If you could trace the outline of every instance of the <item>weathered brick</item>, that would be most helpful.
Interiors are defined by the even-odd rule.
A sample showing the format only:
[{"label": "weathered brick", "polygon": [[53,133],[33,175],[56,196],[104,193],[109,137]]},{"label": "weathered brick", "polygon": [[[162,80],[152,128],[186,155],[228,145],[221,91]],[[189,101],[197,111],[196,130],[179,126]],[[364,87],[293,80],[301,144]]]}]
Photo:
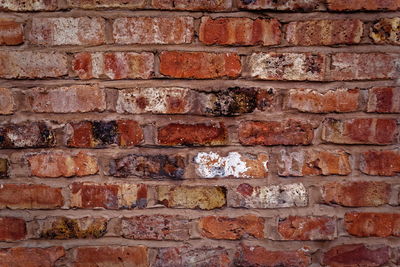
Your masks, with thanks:
[{"label": "weathered brick", "polygon": [[370,175],[394,176],[400,172],[400,155],[399,151],[369,151],[361,153],[360,164],[360,170],[364,173]]},{"label": "weathered brick", "polygon": [[157,9],[178,10],[182,10],[205,11],[220,11],[229,10],[232,6],[232,0],[221,0],[217,1],[201,0],[194,1],[188,0],[176,0],[172,1],[168,0],[152,0],[151,3],[153,8]]},{"label": "weathered brick", "polygon": [[12,217],[0,217],[0,241],[13,241],[22,240],[26,238],[26,224],[24,219]]},{"label": "weathered brick", "polygon": [[226,190],[224,187],[212,186],[157,186],[157,201],[161,204],[167,207],[172,208],[183,208],[209,210],[224,207],[226,203]]},{"label": "weathered brick", "polygon": [[4,0],[0,2],[0,10],[11,11],[53,11],[57,9],[58,7],[57,0],[34,0],[24,1],[8,0]]},{"label": "weathered brick", "polygon": [[9,164],[8,159],[4,158],[0,158],[0,179],[4,178],[8,178],[9,176]]},{"label": "weathered brick", "polygon": [[303,112],[320,113],[343,112],[352,112],[360,110],[359,103],[360,93],[360,89],[344,89],[330,90],[326,92],[320,92],[316,90],[308,89],[291,89],[287,97],[287,105],[289,108],[293,108]]},{"label": "weathered brick", "polygon": [[390,44],[399,45],[400,43],[400,17],[395,17],[397,18],[385,18],[381,19],[371,27],[370,36],[376,44]]},{"label": "weathered brick", "polygon": [[398,77],[398,71],[396,68],[396,63],[399,59],[399,55],[380,53],[363,53],[359,54],[355,53],[339,53],[331,55],[331,63],[328,70],[326,80],[333,80],[343,81],[348,80],[364,80],[387,79],[392,79]]},{"label": "weathered brick", "polygon": [[348,207],[357,207],[370,206],[374,207],[383,205],[389,203],[389,196],[391,188],[390,185],[384,182],[349,182],[345,183],[333,182],[324,185],[322,189],[322,198],[324,203],[329,204],[336,204]]},{"label": "weathered brick", "polygon": [[345,20],[321,20],[301,21],[291,22],[287,25],[286,32],[286,39],[290,45],[312,46],[315,45],[327,45],[350,44],[356,44],[360,43],[363,32],[363,24],[361,20],[353,19],[349,19]]},{"label": "weathered brick", "polygon": [[350,234],[355,236],[364,237],[377,236],[377,237],[400,236],[400,214],[384,213],[376,213],[366,212],[362,213],[354,212],[346,213],[344,218],[345,222],[346,231]]},{"label": "weathered brick", "polygon": [[358,11],[362,10],[371,11],[392,11],[400,9],[400,2],[397,0],[383,0],[385,1],[379,0],[328,0],[327,2],[329,10],[338,11]]},{"label": "weathered brick", "polygon": [[183,179],[184,173],[185,173],[186,161],[185,157],[178,155],[165,155],[161,154],[153,155],[131,154],[110,162],[110,174],[117,177],[129,177],[133,176],[135,177],[157,179],[171,179],[176,180]]},{"label": "weathered brick", "polygon": [[269,157],[266,153],[252,154],[233,152],[229,152],[227,156],[223,156],[220,154],[213,152],[201,152],[196,155],[194,159],[196,172],[200,178],[215,178],[219,177],[223,178],[227,177],[244,178],[264,178],[268,176],[268,165]]},{"label": "weathered brick", "polygon": [[15,103],[12,91],[10,89],[4,88],[0,88],[0,114],[5,115],[11,114],[14,113],[15,109]]},{"label": "weathered brick", "polygon": [[96,85],[73,85],[75,86],[65,87],[43,88],[39,87],[24,91],[23,96],[28,110],[36,112],[51,113],[49,112],[58,113],[89,112],[96,111],[104,111],[106,108],[105,92]]},{"label": "weathered brick", "polygon": [[67,0],[67,2],[68,6],[73,8],[90,9],[101,9],[118,8],[135,9],[144,8],[146,3],[146,0]]},{"label": "weathered brick", "polygon": [[0,261],[3,267],[16,266],[49,267],[55,266],[56,261],[61,258],[65,255],[65,251],[63,247],[34,248],[24,247],[13,247],[15,248],[0,249]]},{"label": "weathered brick", "polygon": [[29,148],[50,147],[54,146],[55,138],[53,130],[43,122],[23,122],[25,123],[13,124],[10,123],[6,124],[0,125],[0,148]]},{"label": "weathered brick", "polygon": [[123,17],[115,19],[113,23],[113,38],[115,43],[120,44],[179,44],[192,43],[194,36],[194,19],[191,17],[185,17],[181,16],[179,17]]},{"label": "weathered brick", "polygon": [[396,119],[361,118],[357,119],[339,120],[331,118],[327,118],[323,123],[322,134],[321,138],[324,141],[332,143],[345,144],[390,144],[395,143],[398,137],[398,129]]},{"label": "weathered brick", "polygon": [[290,152],[289,151],[281,150],[278,159],[278,174],[281,176],[296,176],[300,177],[304,176],[325,175],[347,175],[351,173],[351,167],[348,154],[341,150],[336,151],[316,150],[302,150]]},{"label": "weathered brick", "polygon": [[23,24],[14,20],[10,19],[0,19],[0,45],[18,45],[24,43]]},{"label": "weathered brick", "polygon": [[248,69],[248,75],[252,78],[264,80],[277,80],[318,81],[324,80],[326,60],[326,56],[321,54],[303,53],[275,53],[254,53],[248,57],[247,63]]},{"label": "weathered brick", "polygon": [[147,206],[147,186],[143,184],[98,184],[86,182],[87,183],[74,183],[70,186],[71,190],[71,207],[89,209],[98,208],[111,209],[126,208],[128,209],[137,207],[139,208],[143,208]]},{"label": "weathered brick", "polygon": [[196,52],[163,51],[160,55],[160,72],[162,75],[169,76],[173,78],[210,79],[224,77],[233,78],[238,77],[241,71],[241,64],[239,55],[236,53],[218,53]]},{"label": "weathered brick", "polygon": [[378,88],[373,88],[369,90],[369,97],[368,101],[367,112],[390,113],[400,113],[400,87],[376,87]]},{"label": "weathered brick", "polygon": [[7,208],[12,209],[52,209],[61,207],[64,203],[63,197],[61,193],[61,188],[55,188],[44,185],[13,184],[2,184],[0,187],[0,208],[3,209]]},{"label": "weathered brick", "polygon": [[35,238],[52,239],[64,240],[65,239],[77,239],[75,238],[83,239],[87,238],[90,239],[103,237],[107,230],[107,218],[95,217],[72,218],[62,217],[52,217],[50,218],[46,218],[42,220],[35,220],[35,224],[37,225],[38,229]]},{"label": "weathered brick", "polygon": [[186,219],[181,216],[169,215],[144,215],[140,216],[133,217],[125,218],[127,217],[122,218],[121,227],[122,236],[126,238],[134,239],[151,240],[188,240],[190,236],[191,225],[190,224],[190,220]]},{"label": "weathered brick", "polygon": [[259,246],[247,246],[242,244],[237,251],[235,255],[235,261],[234,259],[235,266],[263,266],[267,267],[280,266],[301,267],[305,267],[311,265],[311,257],[302,250],[294,251],[283,251],[269,250],[263,247]]},{"label": "weathered brick", "polygon": [[240,123],[238,131],[239,140],[242,145],[263,145],[267,146],[276,145],[306,145],[311,143],[314,136],[313,127],[310,123],[297,120],[288,119],[290,120],[276,121],[248,121]]},{"label": "weathered brick", "polygon": [[278,231],[284,240],[332,240],[336,237],[337,227],[336,223],[336,219],[331,217],[321,217],[309,216],[305,217],[295,216],[290,216],[286,218],[279,219],[278,226]]},{"label": "weathered brick", "polygon": [[36,78],[55,78],[67,75],[68,73],[67,57],[65,53],[53,52],[43,52],[21,51],[0,51],[0,78],[13,79]]},{"label": "weathered brick", "polygon": [[344,245],[340,245],[332,248],[325,253],[322,260],[322,264],[325,266],[338,267],[360,267],[358,266],[369,267],[383,266],[389,261],[390,257],[390,252],[388,246],[378,246],[370,247],[366,245],[362,244],[348,244]]},{"label": "weathered brick", "polygon": [[154,63],[154,54],[145,52],[141,53],[127,52],[97,52],[93,53],[85,52],[74,54],[74,58],[72,64],[72,68],[76,75],[78,75],[80,79],[105,78],[114,80],[121,79],[147,79],[152,76]]},{"label": "weathered brick", "polygon": [[119,90],[116,110],[119,113],[144,114],[142,113],[165,114],[185,114],[190,112],[193,102],[192,95],[189,90],[190,89],[175,87],[170,87],[168,88],[136,88]]},{"label": "weathered brick", "polygon": [[203,123],[195,124],[190,124],[172,123],[165,126],[158,128],[158,132],[157,137],[158,144],[163,145],[173,146],[178,145],[185,145],[189,146],[196,145],[207,145],[214,146],[226,144],[228,142],[227,129],[223,123],[211,123],[207,124]]},{"label": "weathered brick", "polygon": [[199,226],[202,235],[208,238],[215,239],[227,239],[232,240],[241,239],[242,237],[251,236],[261,239],[264,238],[264,219],[253,215],[246,215],[239,217],[233,218],[221,216],[210,216],[204,217],[199,220]]},{"label": "weathered brick", "polygon": [[69,177],[76,176],[82,176],[93,175],[98,172],[98,168],[97,159],[93,156],[83,152],[79,152],[78,154],[74,155],[69,154],[61,151],[55,152],[48,152],[29,155],[27,159],[29,163],[32,175],[44,178]]},{"label": "weathered brick", "polygon": [[74,249],[75,255],[74,261],[74,266],[78,267],[101,266],[130,266],[145,267],[149,266],[148,257],[148,251],[147,247],[141,246],[102,246],[100,247],[79,247]]},{"label": "weathered brick", "polygon": [[280,43],[282,34],[280,29],[281,25],[277,19],[255,19],[255,20],[248,18],[229,18],[229,17],[213,19],[209,17],[202,17],[199,32],[199,37],[200,41],[208,45],[216,44],[221,45],[264,45],[262,46],[277,45]]},{"label": "weathered brick", "polygon": [[143,131],[139,124],[135,121],[129,120],[119,120],[117,121],[85,121],[68,124],[66,128],[67,130],[67,145],[71,147],[104,147],[108,145],[118,145],[123,147],[139,145],[143,139]]},{"label": "weathered brick", "polygon": [[322,10],[324,7],[323,3],[319,0],[288,0],[284,1],[264,0],[237,0],[238,5],[240,9],[261,10],[268,10],[291,11],[313,11]]},{"label": "weathered brick", "polygon": [[100,45],[105,43],[105,20],[101,18],[77,17],[79,18],[65,17],[59,17],[55,18],[32,18],[32,24],[28,37],[30,44],[50,46],[48,45]]},{"label": "weathered brick", "polygon": [[252,186],[248,184],[242,184],[232,190],[228,199],[228,206],[232,207],[253,208],[262,208],[260,209],[270,208],[304,207],[308,205],[308,193],[303,184],[299,183],[297,184],[288,184],[265,186]]}]

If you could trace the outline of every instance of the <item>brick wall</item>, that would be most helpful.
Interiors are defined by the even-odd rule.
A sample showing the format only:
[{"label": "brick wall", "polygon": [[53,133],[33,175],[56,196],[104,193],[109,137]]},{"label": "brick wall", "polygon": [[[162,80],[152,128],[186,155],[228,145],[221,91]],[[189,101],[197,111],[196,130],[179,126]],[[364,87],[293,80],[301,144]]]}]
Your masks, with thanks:
[{"label": "brick wall", "polygon": [[244,266],[297,267],[316,266],[349,267],[400,266],[400,151],[399,147],[400,79],[400,0],[296,0],[280,1],[256,0],[2,0],[0,7],[0,266]]}]

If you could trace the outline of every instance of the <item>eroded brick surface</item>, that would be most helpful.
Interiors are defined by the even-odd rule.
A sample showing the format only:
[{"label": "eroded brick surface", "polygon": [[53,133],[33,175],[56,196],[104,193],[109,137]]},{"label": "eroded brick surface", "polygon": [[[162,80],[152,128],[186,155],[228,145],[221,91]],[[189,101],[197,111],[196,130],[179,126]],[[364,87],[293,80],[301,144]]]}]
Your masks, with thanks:
[{"label": "eroded brick surface", "polygon": [[400,87],[377,87],[369,90],[369,95],[367,108],[367,112],[390,113],[400,113]]},{"label": "eroded brick surface", "polygon": [[279,219],[278,226],[278,231],[282,238],[286,240],[333,240],[336,236],[337,227],[335,218],[327,217],[314,217],[310,216],[306,217],[296,216],[290,216],[286,218]]},{"label": "eroded brick surface", "polygon": [[26,1],[4,0],[0,2],[0,10],[13,11],[53,11],[57,9],[58,7],[57,0],[44,0]]},{"label": "eroded brick surface", "polygon": [[3,241],[14,241],[21,240],[25,239],[26,235],[26,224],[24,219],[13,217],[0,217],[0,240]]},{"label": "eroded brick surface", "polygon": [[3,115],[13,114],[15,109],[15,103],[12,91],[10,89],[6,88],[0,88],[0,114]]},{"label": "eroded brick surface", "polygon": [[101,9],[116,8],[137,9],[142,8],[145,6],[146,2],[145,0],[67,0],[67,2],[68,6],[77,8],[88,9]]},{"label": "eroded brick surface", "polygon": [[379,0],[328,0],[327,2],[329,10],[338,11],[360,11],[364,10],[371,11],[392,11],[400,9],[400,5],[399,1],[395,0],[387,0],[383,1]]},{"label": "eroded brick surface", "polygon": [[398,173],[400,173],[400,153],[397,151],[369,151],[361,153],[360,164],[360,169],[363,173],[371,175],[394,176]]},{"label": "eroded brick surface", "polygon": [[13,247],[15,248],[0,249],[0,261],[3,266],[33,266],[50,267],[54,266],[55,262],[59,259],[65,255],[65,249],[62,247],[35,248],[24,247]]},{"label": "eroded brick surface", "polygon": [[23,24],[14,20],[8,19],[0,19],[0,45],[18,45],[24,42],[23,25]]},{"label": "eroded brick surface", "polygon": [[290,0],[284,1],[262,0],[237,0],[240,9],[261,10],[268,10],[291,11],[312,11],[323,10],[324,6],[322,2],[318,0]]},{"label": "eroded brick surface", "polygon": [[151,4],[153,8],[159,9],[176,10],[201,11],[220,11],[229,10],[232,5],[232,0],[220,0],[216,1],[202,0],[195,1],[187,0],[176,0],[172,1],[168,0],[151,0]]},{"label": "eroded brick surface", "polygon": [[345,223],[346,231],[351,235],[362,237],[377,236],[377,237],[400,236],[400,214],[384,213],[375,213],[367,212],[361,213],[355,212],[345,213]]}]

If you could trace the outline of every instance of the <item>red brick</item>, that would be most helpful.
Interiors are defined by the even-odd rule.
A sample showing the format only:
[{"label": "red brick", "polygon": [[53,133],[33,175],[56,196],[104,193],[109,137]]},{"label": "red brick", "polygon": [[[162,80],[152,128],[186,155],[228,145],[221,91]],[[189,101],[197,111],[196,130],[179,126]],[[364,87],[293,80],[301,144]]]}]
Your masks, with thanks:
[{"label": "red brick", "polygon": [[242,145],[263,145],[267,146],[276,145],[304,145],[311,144],[314,135],[313,132],[313,126],[307,122],[289,119],[284,121],[249,121],[241,123],[238,130],[239,140]]},{"label": "red brick", "polygon": [[75,267],[110,266],[130,266],[145,267],[149,266],[148,257],[148,251],[147,247],[141,246],[104,246],[100,247],[82,247],[74,248],[75,255],[74,264]]},{"label": "red brick", "polygon": [[394,176],[400,172],[400,153],[397,151],[369,151],[361,153],[360,166],[360,170],[364,173],[370,175],[390,176]]},{"label": "red brick", "polygon": [[100,45],[105,43],[105,20],[101,18],[77,17],[79,18],[65,17],[58,17],[56,18],[33,18],[28,38],[31,44],[48,46],[55,45]]},{"label": "red brick", "polygon": [[13,94],[11,90],[6,88],[0,88],[0,114],[5,115],[6,115],[14,113],[15,109],[15,103]]},{"label": "red brick", "polygon": [[67,2],[68,6],[73,8],[90,9],[99,9],[118,8],[135,9],[144,8],[146,4],[146,0],[67,0]]},{"label": "red brick", "polygon": [[43,52],[21,51],[0,51],[0,78],[10,79],[39,78],[55,78],[67,75],[68,74],[67,57],[65,53],[53,52]]},{"label": "red brick", "polygon": [[134,146],[139,144],[143,141],[144,137],[143,131],[141,127],[138,122],[130,120],[118,120],[117,122],[118,144],[123,147],[127,147]]},{"label": "red brick", "polygon": [[160,55],[160,74],[174,78],[209,79],[223,77],[233,78],[238,77],[241,71],[241,64],[239,55],[236,53],[218,53],[196,52],[163,51]]},{"label": "red brick", "polygon": [[152,76],[154,63],[154,54],[145,52],[141,53],[127,52],[97,52],[95,53],[84,52],[75,54],[72,64],[72,68],[75,73],[81,79],[105,78],[113,80],[124,79],[147,79]]},{"label": "red brick", "polygon": [[281,31],[280,29],[281,25],[277,19],[257,19],[253,20],[249,18],[229,18],[229,17],[213,19],[209,17],[202,17],[199,33],[199,37],[200,41],[208,45],[216,44],[221,45],[257,45],[259,44],[264,46],[273,45],[278,45],[281,40]]},{"label": "red brick", "polygon": [[152,7],[156,9],[179,10],[205,11],[220,11],[229,10],[232,6],[232,0],[222,0],[218,1],[200,0],[195,1],[187,0],[176,0],[172,1],[168,0],[152,0],[151,3]]},{"label": "red brick", "polygon": [[319,20],[290,22],[286,29],[286,39],[290,45],[295,45],[305,46],[322,45],[352,44],[360,43],[363,32],[363,23],[359,20],[352,20],[349,19],[345,20]]},{"label": "red brick", "polygon": [[344,245],[340,245],[332,248],[325,253],[323,257],[322,263],[324,266],[337,267],[371,267],[382,266],[389,262],[390,254],[389,247],[385,246],[380,246],[370,247],[363,244],[348,244]]},{"label": "red brick", "polygon": [[46,123],[42,122],[23,122],[25,123],[13,124],[6,124],[0,125],[0,148],[29,148],[50,147],[54,146],[55,140],[54,132]]},{"label": "red brick", "polygon": [[3,267],[19,266],[40,267],[50,267],[55,266],[55,262],[64,256],[65,256],[65,251],[63,247],[34,248],[22,247],[16,247],[14,248],[0,249],[0,261]]},{"label": "red brick", "polygon": [[310,256],[301,250],[295,251],[277,251],[269,250],[263,247],[259,246],[247,246],[242,244],[236,253],[235,258],[235,266],[264,266],[268,267],[279,266],[302,267],[310,266],[311,262]]},{"label": "red brick", "polygon": [[368,101],[367,112],[390,113],[400,113],[400,87],[376,87],[378,88],[373,88],[369,90],[369,97]]},{"label": "red brick", "polygon": [[361,10],[374,11],[380,11],[378,10],[387,11],[394,11],[400,9],[400,2],[397,0],[328,0],[328,9],[336,11],[357,11]]},{"label": "red brick", "polygon": [[115,43],[120,44],[179,44],[192,43],[194,36],[194,19],[191,17],[182,17],[126,17],[128,18],[121,17],[114,20],[113,25],[113,36]]},{"label": "red brick", "polygon": [[[400,24],[400,17],[395,17],[397,18],[385,18],[381,19],[371,27],[370,36],[376,44],[387,44],[400,45],[400,38],[399,34]],[[400,3],[399,6],[400,8]]]},{"label": "red brick", "polygon": [[226,144],[228,140],[227,130],[223,123],[215,124],[217,123],[203,124],[185,124],[174,123],[158,128],[158,135],[157,140],[160,145],[166,145],[170,146],[181,145],[209,145],[213,146]]},{"label": "red brick", "polygon": [[264,219],[253,215],[246,215],[234,218],[219,216],[212,216],[204,217],[199,220],[199,227],[201,230],[201,234],[205,237],[213,239],[226,239],[233,240],[240,239],[247,236],[252,236],[260,239],[264,238]]},{"label": "red brick", "polygon": [[328,118],[323,122],[322,135],[321,137],[323,141],[341,144],[389,144],[396,143],[398,136],[398,128],[396,119],[388,119],[368,118],[344,120],[339,120]]},{"label": "red brick", "polygon": [[63,197],[61,193],[61,188],[55,188],[44,185],[13,184],[2,184],[0,187],[0,208],[2,209],[6,208],[13,209],[50,209],[59,208],[64,205],[64,201]]},{"label": "red brick", "polygon": [[263,53],[254,53],[248,57],[247,63],[248,71],[248,75],[252,78],[264,80],[286,80],[309,81],[320,81],[324,80],[326,64],[326,56],[321,54],[303,53]]},{"label": "red brick", "polygon": [[24,91],[23,94],[24,99],[29,110],[36,112],[51,113],[66,113],[81,112],[104,111],[106,108],[105,92],[96,85],[74,85],[76,86],[65,87],[43,88],[39,88],[39,87]]},{"label": "red brick", "polygon": [[21,219],[22,218],[6,217],[0,217],[0,240],[3,241],[14,241],[21,240],[25,239],[26,235],[26,225],[25,220]]},{"label": "red brick", "polygon": [[8,19],[0,19],[0,45],[18,45],[24,43],[23,24],[14,20]]},{"label": "red brick", "polygon": [[4,0],[6,1],[0,1],[0,10],[11,11],[53,11],[57,9],[58,7],[57,0],[39,0],[31,1],[33,0],[27,1],[26,1]]},{"label": "red brick", "polygon": [[0,158],[0,179],[4,178],[8,178],[9,176],[9,162],[7,158]]},{"label": "red brick", "polygon": [[396,70],[396,63],[399,59],[399,55],[380,53],[364,53],[360,54],[352,53],[338,53],[331,56],[331,62],[326,79],[331,80],[343,81],[348,80],[364,80],[387,79],[392,79],[398,77],[398,70]]},{"label": "red brick", "polygon": [[352,112],[360,110],[359,105],[360,89],[344,89],[330,90],[326,92],[320,92],[316,90],[308,89],[291,89],[287,97],[287,105],[289,108],[293,108],[303,112],[319,113],[342,112]]},{"label": "red brick", "polygon": [[238,6],[240,9],[261,10],[268,10],[291,11],[312,11],[323,10],[324,6],[320,0],[288,0],[284,1],[262,0],[237,0]]},{"label": "red brick", "polygon": [[400,236],[400,214],[384,213],[361,213],[354,212],[350,213],[345,213],[345,223],[346,231],[350,234],[356,236],[363,237],[367,237],[374,236],[379,237]]},{"label": "red brick", "polygon": [[126,218],[125,216],[122,220],[121,225],[122,230],[121,231],[124,238],[134,239],[149,240],[188,240],[190,237],[191,225],[189,219],[186,219],[181,216],[167,215],[144,215],[140,216]]},{"label": "red brick", "polygon": [[389,203],[389,196],[391,188],[389,184],[382,182],[349,182],[345,183],[333,182],[324,185],[322,189],[322,198],[324,203],[329,204],[337,204],[342,206],[351,207],[374,207],[383,205]]},{"label": "red brick", "polygon": [[98,171],[97,159],[95,157],[83,152],[80,152],[76,155],[68,155],[68,153],[59,151],[57,152],[53,152],[34,154],[28,156],[28,160],[30,167],[32,175],[44,178],[68,177],[75,176],[84,176],[96,174]]},{"label": "red brick", "polygon": [[336,237],[337,227],[335,218],[327,217],[310,217],[290,216],[287,218],[279,219],[278,226],[278,231],[284,240],[332,240]]}]

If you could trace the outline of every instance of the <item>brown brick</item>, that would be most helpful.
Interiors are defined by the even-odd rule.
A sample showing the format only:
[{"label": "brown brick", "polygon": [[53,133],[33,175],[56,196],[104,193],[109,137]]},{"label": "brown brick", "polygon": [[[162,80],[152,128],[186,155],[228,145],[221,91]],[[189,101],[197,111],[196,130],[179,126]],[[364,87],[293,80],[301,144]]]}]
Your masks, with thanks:
[{"label": "brown brick", "polygon": [[79,18],[67,17],[59,17],[55,18],[33,18],[29,34],[29,42],[32,44],[49,46],[56,45],[100,45],[105,43],[105,20],[101,18],[77,17]]},{"label": "brown brick", "polygon": [[82,247],[74,248],[74,252],[75,257],[74,262],[76,267],[103,266],[128,266],[145,267],[149,266],[148,257],[148,251],[147,247],[141,246],[102,246],[100,247]]},{"label": "brown brick", "polygon": [[39,0],[31,1],[33,0],[27,1],[26,1],[4,0],[6,1],[0,1],[0,10],[11,11],[53,11],[57,9],[58,7],[57,0]]},{"label": "brown brick", "polygon": [[229,18],[229,17],[213,19],[209,17],[202,17],[199,33],[199,37],[200,41],[208,45],[216,44],[221,45],[257,45],[259,44],[264,46],[273,45],[278,45],[281,40],[281,31],[280,29],[281,25],[277,19],[257,19],[253,20],[249,18]]},{"label": "brown brick", "polygon": [[[397,18],[385,18],[381,19],[371,27],[370,37],[373,39],[374,43],[379,44],[387,44],[400,45],[400,17],[395,17]],[[400,8],[400,3],[399,6]]]},{"label": "brown brick", "polygon": [[146,0],[67,0],[67,2],[68,6],[73,8],[90,9],[105,9],[118,8],[135,9],[144,8],[146,3]]},{"label": "brown brick", "polygon": [[15,109],[15,104],[13,94],[11,90],[6,88],[0,88],[0,114],[5,115],[6,115],[14,113]]},{"label": "brown brick", "polygon": [[190,236],[191,225],[189,220],[184,218],[180,216],[170,215],[141,215],[143,216],[130,217],[128,218],[124,217],[121,222],[122,234],[124,238],[134,239],[149,240],[188,240]]},{"label": "brown brick", "polygon": [[113,80],[124,79],[147,79],[152,76],[154,63],[154,54],[146,52],[141,53],[127,52],[97,52],[95,53],[83,52],[74,55],[74,58],[72,64],[72,68],[75,73],[81,79],[105,78]]},{"label": "brown brick", "polygon": [[360,43],[363,32],[363,23],[359,20],[355,20],[348,19],[346,20],[320,20],[302,21],[290,22],[286,29],[286,39],[290,45],[296,45],[305,46],[324,45],[353,44]]},{"label": "brown brick", "polygon": [[332,118],[328,118],[323,122],[322,135],[321,137],[323,141],[332,143],[345,144],[390,144],[395,143],[398,137],[398,128],[396,119],[389,119],[367,118],[344,120],[337,120]]},{"label": "brown brick", "polygon": [[4,158],[0,158],[0,179],[4,178],[8,178],[9,176],[9,164],[8,159]]},{"label": "brown brick", "polygon": [[237,0],[238,5],[240,9],[261,10],[268,10],[291,11],[314,11],[323,10],[324,6],[323,2],[319,0],[287,0],[283,1],[265,0]]},{"label": "brown brick", "polygon": [[324,185],[322,189],[322,194],[323,202],[327,204],[337,204],[342,206],[351,207],[370,207],[368,206],[374,207],[383,205],[388,204],[389,200],[389,196],[391,188],[389,184],[382,182],[349,182],[345,183],[333,182]]},{"label": "brown brick", "polygon": [[113,38],[116,44],[179,44],[192,43],[194,36],[194,19],[191,17],[182,17],[120,17],[114,20],[113,25]]},{"label": "brown brick", "polygon": [[394,176],[400,172],[400,155],[399,151],[369,151],[361,153],[360,164],[360,170],[364,173],[370,175],[390,176]]},{"label": "brown brick", "polygon": [[235,266],[264,266],[269,267],[276,266],[305,267],[311,265],[311,257],[301,250],[295,251],[285,250],[287,251],[269,250],[260,246],[247,246],[242,244],[238,249],[235,255]]},{"label": "brown brick", "polygon": [[12,209],[50,209],[59,208],[64,205],[64,201],[63,197],[61,193],[61,188],[55,188],[44,185],[13,184],[2,184],[0,187],[0,208],[3,209],[7,208]]},{"label": "brown brick", "polygon": [[44,178],[69,177],[76,176],[82,176],[93,175],[98,172],[98,167],[97,160],[95,157],[83,152],[79,152],[78,154],[74,155],[68,155],[68,153],[59,151],[57,152],[51,152],[35,154],[28,156],[28,160],[30,167],[32,175]]},{"label": "brown brick", "polygon": [[234,218],[219,216],[210,216],[204,217],[199,220],[199,226],[202,235],[208,238],[215,239],[226,239],[233,240],[240,239],[247,236],[252,236],[260,239],[264,238],[264,219],[253,215],[246,215],[240,217]]},{"label": "brown brick", "polygon": [[0,240],[3,241],[14,241],[21,240],[25,239],[26,235],[26,224],[24,219],[11,217],[0,217]]},{"label": "brown brick", "polygon": [[249,121],[241,123],[238,130],[239,140],[242,145],[263,145],[267,146],[276,145],[304,145],[311,144],[314,135],[313,131],[313,127],[310,123],[296,120],[288,119],[290,120],[278,121]]},{"label": "brown brick", "polygon": [[389,261],[390,257],[390,252],[388,246],[378,246],[370,247],[363,244],[347,244],[345,245],[340,245],[332,248],[325,253],[323,257],[322,262],[323,266],[340,267],[360,267],[358,266],[369,267],[383,266]]},{"label": "brown brick", "polygon": [[163,51],[160,55],[160,72],[162,75],[169,76],[173,78],[211,79],[223,77],[234,78],[239,76],[241,71],[241,64],[239,55],[236,53],[218,53],[196,52]]},{"label": "brown brick", "polygon": [[34,248],[24,247],[13,247],[15,248],[0,249],[0,261],[3,267],[16,266],[49,267],[55,266],[56,261],[61,258],[65,255],[65,251],[63,247]]},{"label": "brown brick", "polygon": [[346,231],[351,235],[362,237],[367,237],[374,236],[379,237],[400,236],[400,214],[384,213],[375,213],[367,212],[361,213],[355,212],[345,213],[345,223]]},{"label": "brown brick", "polygon": [[313,81],[320,81],[324,80],[326,60],[326,56],[321,54],[301,53],[276,53],[272,52],[270,53],[254,53],[248,57],[247,63],[248,69],[248,75],[252,78],[264,80],[282,80]]},{"label": "brown brick", "polygon": [[397,0],[341,0],[328,0],[328,9],[335,11],[359,11],[363,10],[370,11],[392,11],[400,9],[400,2]]},{"label": "brown brick", "polygon": [[8,19],[0,19],[0,45],[18,45],[24,43],[23,24],[14,20]]},{"label": "brown brick", "polygon": [[29,148],[50,147],[54,146],[55,138],[53,130],[43,122],[23,122],[25,123],[13,124],[6,124],[0,125],[0,148]]},{"label": "brown brick", "polygon": [[400,87],[376,87],[378,88],[373,88],[369,90],[369,97],[368,101],[367,112],[390,113],[400,113]]},{"label": "brown brick", "polygon": [[41,78],[55,78],[67,75],[68,73],[67,58],[66,54],[57,52],[43,52],[21,51],[0,51],[0,78],[10,79]]},{"label": "brown brick", "polygon": [[279,219],[278,226],[278,231],[284,240],[332,240],[336,237],[337,227],[336,223],[336,219],[331,217],[315,217],[309,216],[305,217],[295,216],[290,216],[283,219]]},{"label": "brown brick", "polygon": [[183,208],[209,210],[218,208],[222,208],[226,203],[226,190],[224,187],[210,186],[157,186],[157,201],[161,204],[167,207],[172,208]]},{"label": "brown brick", "polygon": [[331,56],[331,62],[326,79],[331,80],[343,81],[348,80],[364,80],[387,79],[392,79],[398,77],[398,70],[396,70],[396,63],[399,59],[399,55],[380,53],[363,53],[359,54],[355,53],[338,53]]},{"label": "brown brick", "polygon": [[172,1],[168,0],[152,0],[151,3],[152,7],[156,9],[176,10],[207,11],[219,11],[230,10],[232,4],[232,0],[222,0],[218,1],[200,0],[195,1],[187,0],[176,0]]},{"label": "brown brick", "polygon": [[227,131],[226,127],[223,123],[215,124],[217,123],[203,124],[205,123],[193,124],[188,124],[172,123],[165,126],[158,128],[157,140],[160,145],[166,145],[170,146],[181,145],[209,145],[214,146],[226,144],[228,140]]},{"label": "brown brick", "polygon": [[303,112],[318,113],[345,112],[352,112],[360,110],[359,104],[360,90],[358,89],[344,89],[330,90],[324,93],[316,90],[308,89],[291,89],[287,97],[287,105],[289,108],[293,108]]},{"label": "brown brick", "polygon": [[34,88],[23,92],[24,99],[27,105],[29,110],[36,112],[51,113],[49,112],[58,113],[88,112],[97,111],[104,111],[106,108],[105,92],[96,85],[75,85],[68,87],[40,88]]},{"label": "brown brick", "polygon": [[279,176],[295,176],[300,177],[304,176],[325,175],[347,175],[351,173],[351,166],[348,154],[341,150],[336,151],[316,150],[304,150],[289,152],[290,151],[281,150],[278,159],[278,172]]}]

